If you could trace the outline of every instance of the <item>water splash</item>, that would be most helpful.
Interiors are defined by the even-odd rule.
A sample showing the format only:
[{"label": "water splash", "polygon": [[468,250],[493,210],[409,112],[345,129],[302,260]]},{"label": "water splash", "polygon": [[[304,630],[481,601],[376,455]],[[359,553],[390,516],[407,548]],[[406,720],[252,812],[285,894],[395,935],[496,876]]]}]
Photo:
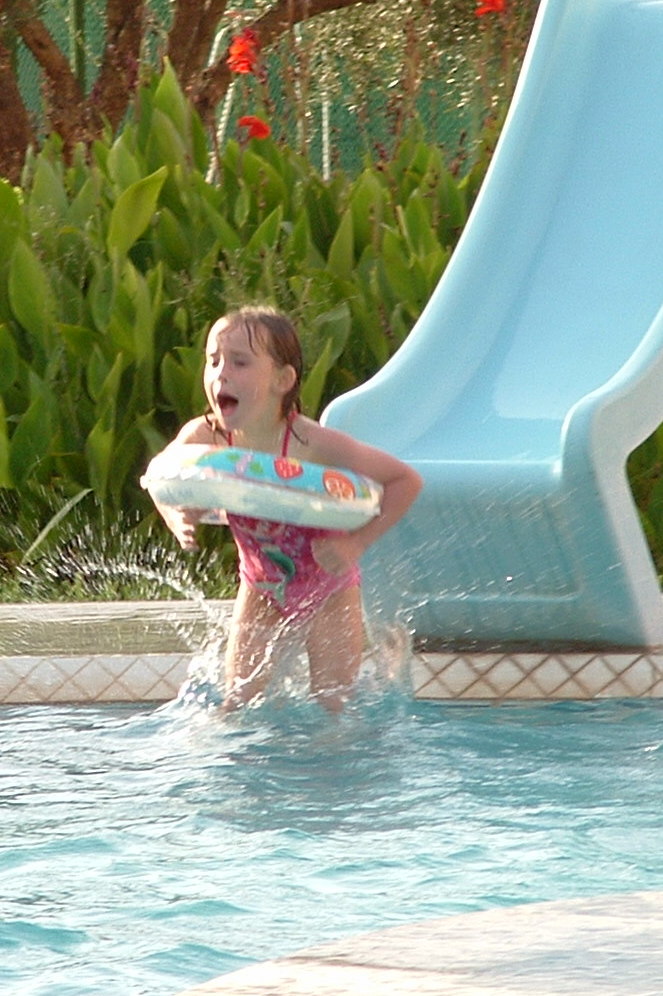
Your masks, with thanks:
[{"label": "water splash", "polygon": [[[373,619],[366,622],[366,645],[356,686],[347,708],[363,707],[372,702],[379,702],[393,691],[398,696],[411,694],[410,677],[411,635],[403,625],[395,622],[387,623]],[[218,715],[223,702],[223,655],[225,640],[223,634],[215,639],[210,639],[190,663],[188,675],[178,694],[173,708]],[[273,669],[266,692],[248,705],[249,711],[262,710],[278,710],[297,704],[307,706],[313,704],[315,715],[319,713],[320,707],[310,695],[309,686],[308,663],[305,651],[300,645],[290,645],[270,665]]]}]

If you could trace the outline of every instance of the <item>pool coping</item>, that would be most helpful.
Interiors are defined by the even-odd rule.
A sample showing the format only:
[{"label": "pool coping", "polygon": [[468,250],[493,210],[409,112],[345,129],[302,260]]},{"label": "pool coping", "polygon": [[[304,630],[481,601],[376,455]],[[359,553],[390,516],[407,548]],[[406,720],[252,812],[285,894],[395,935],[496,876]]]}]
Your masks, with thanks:
[{"label": "pool coping", "polygon": [[[0,704],[96,703],[113,702],[160,702],[174,699],[195,662],[211,647],[221,648],[233,604],[232,600],[0,604]],[[544,648],[511,646],[500,648],[447,647],[438,651],[421,650],[409,653],[407,663],[413,697],[441,701],[500,702],[510,700],[539,701],[578,699],[663,697],[663,648]]]},{"label": "pool coping", "polygon": [[213,644],[222,645],[224,632],[234,604],[230,600],[206,601],[153,601],[86,603],[0,603],[0,704],[18,704],[161,702],[175,698],[195,661]]},{"label": "pool coping", "polygon": [[557,996],[561,994],[615,996],[657,996],[663,976],[663,891],[642,891],[518,905],[445,917],[376,931],[305,949],[290,956],[252,965],[185,990],[177,996],[324,996],[364,996],[386,992],[393,996],[438,996],[489,993],[493,996]]}]

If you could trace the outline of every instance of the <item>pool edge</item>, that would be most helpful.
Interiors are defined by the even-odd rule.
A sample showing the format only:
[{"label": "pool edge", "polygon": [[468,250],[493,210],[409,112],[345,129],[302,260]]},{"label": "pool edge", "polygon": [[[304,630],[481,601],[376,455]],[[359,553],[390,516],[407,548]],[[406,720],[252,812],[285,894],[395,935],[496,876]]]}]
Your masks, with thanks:
[{"label": "pool edge", "polygon": [[[196,657],[212,642],[220,644],[233,604],[231,600],[202,602],[27,603],[0,605],[0,704],[163,702],[175,697]],[[663,697],[663,650],[646,648],[626,650],[596,649],[554,651],[530,649],[447,649],[443,651],[410,653],[409,664],[411,689],[417,700],[495,702],[510,700],[541,701],[576,699]]]},{"label": "pool edge", "polygon": [[308,996],[358,996],[388,992],[393,996],[437,996],[485,993],[554,996],[564,993],[641,995],[659,993],[663,969],[663,892],[642,891],[510,906],[451,916],[361,934],[299,951],[290,956],[252,965],[180,992],[177,996]]}]

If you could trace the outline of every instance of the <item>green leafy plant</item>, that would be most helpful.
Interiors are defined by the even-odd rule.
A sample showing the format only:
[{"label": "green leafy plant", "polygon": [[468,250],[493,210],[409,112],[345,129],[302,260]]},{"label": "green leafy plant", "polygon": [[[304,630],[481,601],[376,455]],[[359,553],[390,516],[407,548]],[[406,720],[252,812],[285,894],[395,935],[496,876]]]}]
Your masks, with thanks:
[{"label": "green leafy plant", "polygon": [[201,386],[202,342],[209,323],[223,311],[252,300],[270,301],[293,315],[302,331],[307,372],[303,396],[312,415],[335,393],[356,384],[374,372],[402,342],[438,280],[467,215],[464,186],[446,170],[441,154],[413,130],[391,162],[367,163],[355,179],[340,174],[327,183],[296,152],[267,140],[229,141],[220,160],[218,181],[207,179],[208,152],[200,122],[184,98],[168,64],[163,74],[141,90],[135,113],[118,137],[95,142],[89,162],[81,148],[68,166],[56,137],[27,165],[21,190],[0,181],[0,487],[21,490],[34,484],[58,486],[66,503],[87,488],[110,514],[126,508],[150,509],[136,482],[149,456],[171,437],[178,423],[203,409]]},{"label": "green leafy plant", "polygon": [[[200,553],[193,557],[184,557],[172,536],[153,518],[141,516],[135,509],[110,515],[89,491],[67,501],[58,487],[30,485],[20,491],[0,489],[0,602],[91,600],[226,598],[235,594],[234,545],[222,531],[208,526],[208,539]],[[46,525],[32,541],[35,520],[47,517]]]},{"label": "green leafy plant", "polygon": [[[468,216],[500,126],[491,121],[475,165],[461,180],[448,169],[439,150],[414,125],[390,158],[366,159],[357,177],[339,173],[327,182],[298,153],[267,138],[229,142],[219,159],[219,177],[210,179],[208,151],[200,122],[185,100],[169,66],[142,91],[136,109],[120,135],[95,142],[90,160],[80,148],[68,166],[56,136],[27,164],[21,189],[0,180],[0,498],[4,511],[0,526],[0,573],[11,598],[60,590],[75,595],[93,573],[90,559],[68,579],[60,580],[54,564],[68,562],[73,536],[85,536],[111,567],[99,582],[99,592],[140,592],[145,577],[155,578],[150,559],[155,516],[137,481],[150,455],[165,444],[180,423],[204,408],[201,388],[202,344],[209,323],[221,312],[252,300],[269,301],[292,314],[301,330],[307,362],[303,396],[308,411],[315,415],[329,398],[370,377],[402,343],[438,281]],[[654,559],[663,570],[662,438],[660,429],[630,456],[629,476]],[[220,574],[210,590],[231,591],[232,549],[222,531],[210,529],[197,570]],[[102,535],[129,544],[130,554],[105,549]],[[159,546],[168,549],[169,537],[159,528]]]}]

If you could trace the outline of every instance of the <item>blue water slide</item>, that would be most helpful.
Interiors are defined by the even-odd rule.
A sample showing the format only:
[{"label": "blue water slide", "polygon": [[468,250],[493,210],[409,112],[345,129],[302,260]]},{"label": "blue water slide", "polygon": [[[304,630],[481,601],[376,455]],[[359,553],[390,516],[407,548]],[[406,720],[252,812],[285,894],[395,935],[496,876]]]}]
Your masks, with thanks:
[{"label": "blue water slide", "polygon": [[423,473],[425,488],[409,515],[365,556],[368,607],[405,618],[422,644],[655,646],[663,643],[663,604],[659,584],[628,485],[625,469],[627,456],[663,419],[663,4],[660,0],[544,0],[500,141],[465,231],[439,284],[405,344],[374,378],[331,403],[322,420],[402,457]]}]

